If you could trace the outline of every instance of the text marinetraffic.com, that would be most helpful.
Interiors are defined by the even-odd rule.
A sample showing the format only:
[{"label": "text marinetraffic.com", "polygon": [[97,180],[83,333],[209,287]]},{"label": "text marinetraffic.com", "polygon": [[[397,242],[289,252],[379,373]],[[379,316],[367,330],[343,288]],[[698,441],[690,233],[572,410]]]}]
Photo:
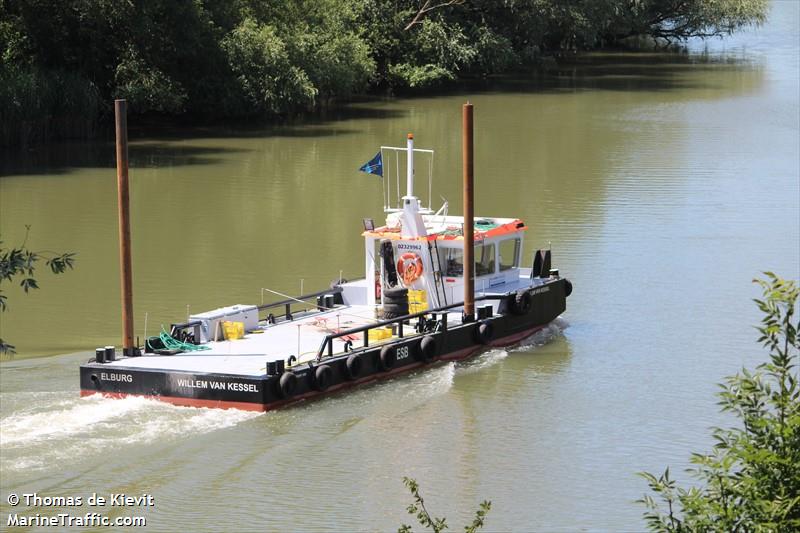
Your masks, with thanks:
[{"label": "text marinetraffic.com", "polygon": [[[146,509],[155,507],[155,499],[152,494],[144,493],[139,494],[111,493],[101,495],[96,493],[86,496],[47,496],[34,493],[9,493],[5,501],[15,510],[8,514],[5,526],[10,527],[73,527],[146,527],[146,518],[142,516],[121,516],[109,517],[98,511],[104,510],[118,512],[124,508]],[[83,511],[85,507],[93,508],[85,512],[77,512],[79,507]],[[29,507],[24,511],[17,509],[21,506]],[[52,508],[54,512],[48,514],[46,508]],[[73,509],[63,511],[64,507]],[[29,508],[36,508],[36,512]]]}]

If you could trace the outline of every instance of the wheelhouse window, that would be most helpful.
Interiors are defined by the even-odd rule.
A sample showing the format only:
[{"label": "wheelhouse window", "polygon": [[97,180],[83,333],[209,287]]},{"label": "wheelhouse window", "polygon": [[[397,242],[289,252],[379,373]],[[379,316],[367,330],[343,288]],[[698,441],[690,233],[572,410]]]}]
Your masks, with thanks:
[{"label": "wheelhouse window", "polygon": [[521,243],[521,239],[509,239],[499,242],[499,252],[500,256],[499,260],[501,272],[519,267],[519,259]]},{"label": "wheelhouse window", "polygon": [[460,248],[439,248],[439,254],[441,263],[440,267],[445,276],[454,277],[458,277],[463,276],[463,250]]},{"label": "wheelhouse window", "polygon": [[475,267],[475,277],[494,274],[495,270],[495,247],[494,243],[488,244],[481,243],[476,245],[474,249]]},{"label": "wheelhouse window", "polygon": [[[463,276],[464,266],[463,249],[459,248],[439,247],[440,266],[441,270],[446,277],[459,277]],[[495,252],[496,247],[494,243],[486,244],[480,243],[474,246],[475,273],[475,277],[494,274],[496,265]]]}]

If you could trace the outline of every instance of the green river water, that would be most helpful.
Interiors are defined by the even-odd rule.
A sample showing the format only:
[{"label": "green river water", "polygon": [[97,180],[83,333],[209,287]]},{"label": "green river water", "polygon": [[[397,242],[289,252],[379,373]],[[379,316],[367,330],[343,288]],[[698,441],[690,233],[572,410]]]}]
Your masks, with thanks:
[{"label": "green river water", "polygon": [[[115,170],[112,142],[62,143],[28,152],[0,154],[0,229],[5,246],[21,242],[30,224],[30,249],[77,251],[76,270],[56,277],[40,271],[40,290],[27,295],[4,284],[10,310],[0,316],[0,337],[17,345],[18,356],[0,365],[0,526],[5,529],[9,513],[142,515],[151,531],[377,531],[411,522],[402,476],[417,478],[430,509],[458,528],[484,498],[493,500],[487,531],[642,530],[642,508],[634,503],[647,489],[637,470],[661,471],[668,464],[681,480],[691,452],[710,448],[709,427],[732,422],[717,411],[715,384],[744,365],[753,366],[765,358],[752,326],[759,321],[752,279],[765,269],[796,280],[800,275],[800,9],[795,1],[776,1],[767,26],[720,41],[691,44],[691,54],[607,53],[576,57],[544,74],[461,93],[358,103],[316,121],[265,130],[221,128],[142,135],[131,118],[131,188],[136,335],[143,335],[145,313],[150,333],[191,313],[237,303],[260,303],[262,287],[289,293],[322,289],[340,275],[362,277],[361,218],[381,218],[381,181],[355,170],[382,145],[403,145],[406,133],[415,132],[417,148],[434,148],[434,208],[447,197],[453,214],[460,214],[460,112],[465,99],[475,104],[476,215],[520,217],[531,226],[524,241],[526,262],[534,248],[552,243],[555,264],[576,286],[565,315],[545,331],[514,349],[489,351],[466,363],[449,364],[349,393],[267,414],[176,407],[142,399],[110,400],[78,397],[78,367],[97,346],[120,342]],[[155,505],[106,508],[8,505],[8,495],[34,492],[51,497],[151,493]]]}]

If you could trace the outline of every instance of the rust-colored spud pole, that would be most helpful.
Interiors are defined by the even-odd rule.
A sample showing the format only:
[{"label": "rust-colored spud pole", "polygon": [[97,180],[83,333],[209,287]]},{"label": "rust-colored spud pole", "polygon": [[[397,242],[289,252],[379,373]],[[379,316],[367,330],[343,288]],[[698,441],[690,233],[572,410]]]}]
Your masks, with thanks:
[{"label": "rust-colored spud pole", "polygon": [[464,321],[472,321],[474,317],[474,213],[473,174],[473,106],[469,103],[463,104],[462,115],[463,133],[462,144],[463,166],[464,240]]},{"label": "rust-colored spud pole", "polygon": [[134,356],[133,327],[132,278],[129,201],[128,156],[127,122],[126,113],[126,99],[116,99],[115,105],[116,153],[118,196],[119,241],[121,281],[122,315],[123,336],[122,340],[123,352],[125,356]]}]

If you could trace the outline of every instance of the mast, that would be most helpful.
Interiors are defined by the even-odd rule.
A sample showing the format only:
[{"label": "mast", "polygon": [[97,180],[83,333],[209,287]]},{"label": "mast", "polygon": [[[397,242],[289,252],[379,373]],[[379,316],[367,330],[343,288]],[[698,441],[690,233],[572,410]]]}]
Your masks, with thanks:
[{"label": "mast", "polygon": [[463,182],[464,237],[464,321],[466,322],[474,320],[474,211],[473,184],[474,180],[473,171],[473,106],[468,102],[462,107],[462,130]]},{"label": "mast", "polygon": [[413,189],[414,181],[414,157],[413,153],[414,149],[413,133],[408,133],[407,138],[407,190],[406,197],[413,197],[414,195]]},{"label": "mast", "polygon": [[414,147],[413,133],[407,134],[407,191],[405,196],[403,196],[402,233],[402,238],[417,238],[426,236],[427,232],[419,208],[419,201],[414,195]]}]

